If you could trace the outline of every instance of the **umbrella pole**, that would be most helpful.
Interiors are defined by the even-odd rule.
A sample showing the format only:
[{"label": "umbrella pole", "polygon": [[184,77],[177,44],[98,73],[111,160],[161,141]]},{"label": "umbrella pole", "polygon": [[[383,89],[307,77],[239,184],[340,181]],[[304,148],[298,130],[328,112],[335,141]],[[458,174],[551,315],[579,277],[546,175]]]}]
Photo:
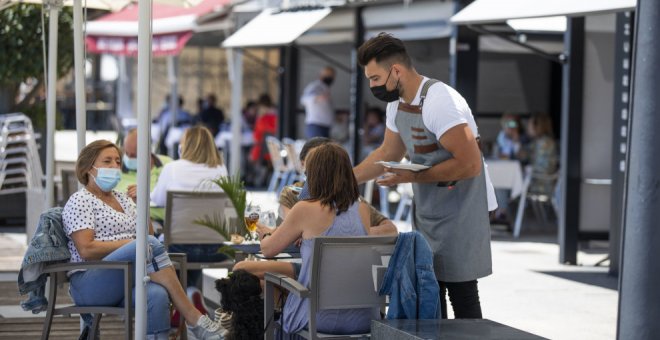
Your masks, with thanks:
[{"label": "umbrella pole", "polygon": [[232,88],[231,97],[231,130],[232,136],[230,158],[230,175],[235,176],[241,172],[241,154],[242,130],[241,126],[242,120],[241,106],[242,102],[242,84],[243,76],[242,53],[241,49],[230,49],[228,55],[231,60],[230,67],[233,69],[231,73],[231,84]]},{"label": "umbrella pole", "polygon": [[136,280],[135,291],[135,339],[140,340],[145,338],[146,334],[147,308],[146,285],[149,279],[146,273],[146,243],[149,217],[150,157],[150,98],[151,67],[152,51],[152,37],[151,26],[152,0],[139,1],[138,44],[137,114],[138,120],[138,166],[137,225],[135,275]]},{"label": "umbrella pole", "polygon": [[85,79],[85,71],[83,27],[83,15],[82,0],[75,0],[73,8],[74,32],[74,62],[75,94],[76,116],[77,144],[79,153],[86,144],[86,102]]},{"label": "umbrella pole", "polygon": [[49,14],[48,63],[47,96],[46,110],[47,116],[46,156],[46,209],[54,206],[54,148],[55,119],[56,111],[56,95],[57,73],[58,28],[59,11],[62,6],[62,0],[53,0],[47,2]]}]

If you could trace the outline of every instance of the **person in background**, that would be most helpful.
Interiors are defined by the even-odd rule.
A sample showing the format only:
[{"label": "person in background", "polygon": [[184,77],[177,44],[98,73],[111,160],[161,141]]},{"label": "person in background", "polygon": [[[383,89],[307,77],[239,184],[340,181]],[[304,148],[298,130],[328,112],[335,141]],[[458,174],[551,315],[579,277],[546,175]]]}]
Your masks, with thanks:
[{"label": "person in background", "polygon": [[[125,193],[114,190],[121,177],[122,154],[118,147],[109,141],[100,140],[91,143],[82,149],[76,163],[76,175],[79,181],[84,187],[72,195],[63,209],[62,218],[64,231],[69,239],[68,248],[71,254],[70,262],[99,261],[136,261],[136,245],[137,213],[135,204]],[[224,328],[198,311],[187,298],[179,281],[168,254],[161,243],[153,235],[153,228],[149,222],[147,269],[150,282],[138,281],[146,286],[147,298],[147,339],[165,340],[169,338],[170,323],[169,314],[170,299],[176,308],[181,311],[188,325],[188,331],[198,339],[223,339]],[[122,271],[102,269],[74,270],[68,273],[70,284],[69,293],[77,306],[120,306],[126,303],[123,288],[124,277]]]},{"label": "person in background", "polygon": [[377,107],[370,107],[365,114],[365,122],[363,140],[362,159],[366,158],[370,153],[381,145],[383,141],[385,132],[385,112]]},{"label": "person in background", "polygon": [[337,110],[335,115],[334,122],[330,130],[330,138],[336,142],[341,145],[346,145],[350,141],[349,128],[350,112],[347,110]]},{"label": "person in background", "polygon": [[[115,190],[126,193],[135,202],[137,195],[137,168],[138,164],[137,155],[137,129],[133,129],[128,132],[123,141],[123,146],[122,173],[121,180],[118,184]],[[172,161],[170,157],[163,155],[157,155],[152,152],[151,157],[150,190],[154,188],[162,170],[164,165]],[[165,214],[163,208],[153,207],[150,210],[151,219],[161,224],[163,223]]]},{"label": "person in background", "polygon": [[204,101],[202,109],[199,114],[199,119],[202,124],[210,130],[211,135],[215,137],[219,130],[220,125],[224,122],[224,113],[221,109],[216,106],[217,102],[216,96],[212,94],[209,94]]},{"label": "person in background", "polygon": [[[511,114],[504,114],[501,120],[501,125],[502,129],[497,136],[495,152],[496,158],[514,160],[520,160],[523,167],[527,160],[525,151],[528,147],[529,139],[524,130],[519,116]],[[491,223],[498,224],[511,225],[509,207],[509,199],[511,190],[498,188],[495,191],[498,207],[491,216]]]},{"label": "person in background", "polygon": [[[180,149],[180,159],[169,163],[165,165],[151,194],[151,201],[159,207],[165,207],[167,196],[167,191],[173,190],[196,191],[217,191],[221,190],[207,180],[227,175],[227,170],[215,146],[213,138],[207,128],[200,125],[187,129],[181,140]],[[179,252],[187,254],[189,262],[220,262],[226,259],[226,255],[216,252],[223,244],[202,244],[198,245],[178,244],[171,244],[168,250],[172,252]],[[188,283],[189,287],[198,286],[201,276],[201,270],[189,270],[188,275]]]},{"label": "person in background", "polygon": [[269,95],[267,94],[261,94],[258,100],[257,118],[253,132],[254,145],[250,153],[250,160],[254,163],[260,164],[264,161],[270,161],[270,156],[265,145],[266,136],[274,136],[277,132],[277,112]]},{"label": "person in background", "polygon": [[306,138],[319,137],[330,137],[330,128],[335,121],[334,116],[333,106],[331,102],[331,98],[330,87],[334,81],[335,77],[335,69],[326,65],[321,71],[318,79],[310,83],[305,87],[302,95],[300,101],[304,107],[306,112],[305,121],[305,132]]},{"label": "person in background", "polygon": [[526,135],[518,115],[508,114],[504,114],[501,121],[501,125],[502,129],[499,133],[496,140],[496,157],[502,159],[512,159],[514,160],[519,159],[520,151],[526,147],[530,139]]},{"label": "person in background", "polygon": [[244,119],[244,121],[249,129],[250,130],[254,130],[258,112],[258,107],[259,107],[256,101],[249,100],[246,104],[242,112]]},{"label": "person in background", "polygon": [[532,139],[529,145],[529,164],[532,168],[532,177],[529,191],[534,193],[550,195],[554,191],[555,180],[550,176],[556,174],[558,167],[558,152],[552,129],[552,122],[550,116],[546,114],[537,114],[531,116],[528,121],[527,128],[528,134]]},{"label": "person in background", "polygon": [[[166,143],[168,135],[172,126],[172,110],[169,105],[170,101],[170,96],[166,95],[167,105],[161,112],[158,119],[158,124],[160,135],[158,146],[159,153],[164,154],[168,154],[168,148]],[[175,127],[179,128],[191,126],[195,121],[194,117],[188,112],[183,109],[184,102],[183,97],[179,96],[178,101],[178,110],[176,116],[176,122]]]}]

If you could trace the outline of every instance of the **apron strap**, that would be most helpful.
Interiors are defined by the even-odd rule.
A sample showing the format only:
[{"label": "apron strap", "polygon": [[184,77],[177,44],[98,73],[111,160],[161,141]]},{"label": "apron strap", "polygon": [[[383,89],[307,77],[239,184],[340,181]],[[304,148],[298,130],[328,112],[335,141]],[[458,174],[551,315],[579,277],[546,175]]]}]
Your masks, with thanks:
[{"label": "apron strap", "polygon": [[439,80],[433,79],[429,79],[423,84],[422,89],[420,95],[420,101],[419,105],[420,109],[422,108],[429,89],[434,84],[439,82]]}]

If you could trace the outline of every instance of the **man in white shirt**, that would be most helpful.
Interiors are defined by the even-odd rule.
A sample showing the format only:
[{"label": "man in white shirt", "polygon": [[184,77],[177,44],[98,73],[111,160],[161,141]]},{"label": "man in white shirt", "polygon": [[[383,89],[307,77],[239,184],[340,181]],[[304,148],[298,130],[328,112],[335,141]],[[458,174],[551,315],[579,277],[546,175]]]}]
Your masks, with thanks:
[{"label": "man in white shirt", "polygon": [[324,137],[328,138],[330,135],[330,128],[333,124],[335,119],[333,107],[331,101],[330,87],[335,79],[335,70],[331,67],[327,66],[320,71],[319,79],[308,84],[305,88],[301,97],[300,102],[305,108],[306,113],[305,122],[305,133],[308,140],[314,137]]},{"label": "man in white shirt", "polygon": [[[358,50],[358,62],[363,66],[373,94],[377,98],[388,103],[386,114],[386,129],[383,143],[353,170],[360,183],[387,173],[376,182],[380,185],[393,186],[402,183],[412,183],[414,195],[414,229],[422,234],[429,243],[433,252],[433,266],[440,288],[441,311],[443,318],[447,317],[445,294],[448,292],[456,318],[482,318],[477,284],[477,280],[492,273],[486,177],[483,158],[478,146],[477,127],[468,104],[456,90],[441,82],[427,78],[417,73],[402,41],[388,34],[382,33],[363,44]],[[415,172],[376,165],[376,161],[400,161],[407,153],[412,163],[428,166],[426,170]]]}]

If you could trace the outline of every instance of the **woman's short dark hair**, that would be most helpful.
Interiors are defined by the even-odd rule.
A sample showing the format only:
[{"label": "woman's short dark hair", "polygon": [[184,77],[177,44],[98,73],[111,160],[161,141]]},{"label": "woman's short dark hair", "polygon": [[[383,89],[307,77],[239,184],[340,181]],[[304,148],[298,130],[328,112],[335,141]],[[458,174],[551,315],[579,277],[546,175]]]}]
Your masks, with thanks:
[{"label": "woman's short dark hair", "polygon": [[358,200],[359,194],[357,181],[354,175],[352,165],[347,152],[339,145],[335,143],[329,143],[317,147],[307,156],[306,165],[307,183],[312,200],[319,201],[322,205],[333,207],[340,213],[346,211],[354,202]]},{"label": "woman's short dark hair", "polygon": [[313,149],[319,146],[334,142],[332,140],[332,139],[325,137],[314,137],[310,139],[303,145],[303,146],[300,152],[299,157],[300,161],[305,161],[305,159],[309,152]]},{"label": "woman's short dark hair", "polygon": [[93,142],[92,142],[86,146],[81,150],[76,163],[76,168],[75,170],[77,178],[82,185],[87,185],[89,181],[89,177],[88,173],[92,168],[94,163],[103,150],[107,148],[114,147],[117,151],[121,160],[122,153],[117,145],[107,140],[98,140]]},{"label": "woman's short dark hair", "polygon": [[379,64],[384,63],[390,66],[393,64],[398,63],[410,68],[412,64],[411,60],[402,41],[385,32],[381,32],[379,35],[368,40],[364,44],[358,48],[358,61],[361,66],[366,66],[371,60],[375,60]]}]

